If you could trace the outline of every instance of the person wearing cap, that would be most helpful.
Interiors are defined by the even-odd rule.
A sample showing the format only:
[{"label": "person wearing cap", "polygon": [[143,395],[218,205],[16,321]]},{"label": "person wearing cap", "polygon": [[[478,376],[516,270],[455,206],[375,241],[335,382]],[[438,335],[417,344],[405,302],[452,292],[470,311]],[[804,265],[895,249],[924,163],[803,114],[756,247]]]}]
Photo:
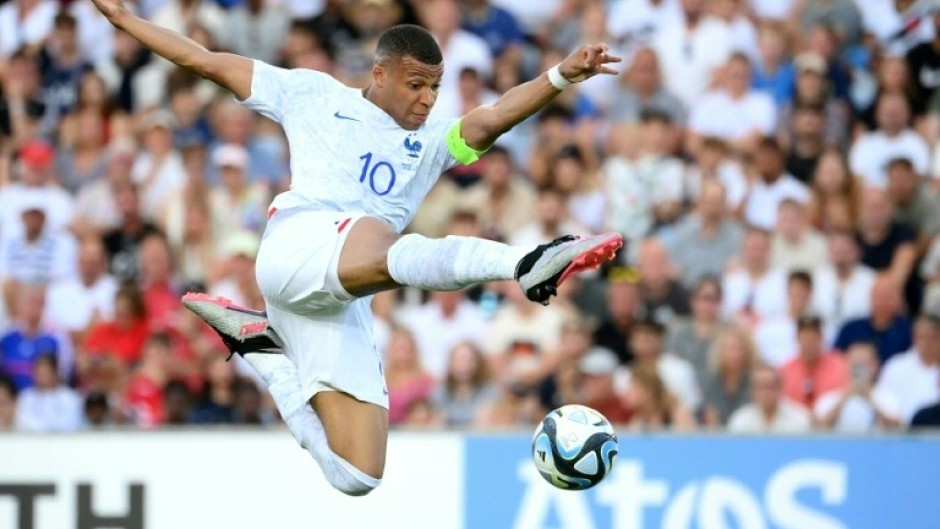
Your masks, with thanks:
[{"label": "person wearing cap", "polygon": [[621,364],[627,364],[633,360],[633,354],[630,350],[628,340],[630,332],[640,313],[642,299],[638,291],[639,274],[634,268],[614,267],[607,272],[606,307],[607,316],[594,331],[593,339],[596,344],[607,348],[616,354]]},{"label": "person wearing cap", "polygon": [[781,108],[778,119],[778,135],[788,144],[794,144],[796,117],[796,109],[802,107],[821,109],[824,117],[824,136],[826,144],[843,147],[847,145],[850,128],[850,115],[848,106],[842,101],[833,96],[832,86],[827,76],[825,60],[819,55],[811,52],[806,52],[797,56],[794,62],[796,76],[792,100]]},{"label": "person wearing cap", "polygon": [[224,274],[222,278],[214,283],[210,290],[210,294],[230,299],[241,306],[263,306],[263,301],[255,279],[255,262],[260,242],[259,236],[254,232],[239,230],[229,234],[223,242],[221,254],[224,259]]},{"label": "person wearing cap", "polygon": [[811,411],[820,396],[831,391],[842,389],[850,383],[848,368],[845,359],[842,355],[826,350],[822,333],[822,323],[819,317],[814,315],[806,315],[797,319],[797,340],[798,346],[795,358],[784,364],[780,369],[784,395],[792,401]]},{"label": "person wearing cap", "polygon": [[886,172],[889,160],[901,157],[910,159],[918,175],[928,175],[930,167],[930,148],[926,141],[909,125],[911,114],[910,106],[904,94],[896,93],[884,93],[878,99],[876,105],[876,115],[877,129],[859,136],[853,144],[849,153],[849,163],[852,171],[870,185],[884,187],[887,183],[887,176]]},{"label": "person wearing cap", "polygon": [[144,118],[142,126],[143,140],[143,148],[137,157],[131,171],[131,178],[138,187],[141,200],[141,210],[145,219],[152,222],[160,218],[169,198],[183,187],[186,177],[181,155],[173,146],[172,117],[168,112],[159,110],[153,112]]},{"label": "person wearing cap", "polygon": [[0,229],[5,237],[22,234],[23,229],[21,213],[27,204],[41,202],[46,215],[45,227],[51,233],[57,233],[66,229],[73,219],[74,211],[74,202],[72,197],[63,189],[55,183],[53,172],[55,150],[50,144],[42,140],[28,140],[18,152],[19,164],[18,180],[4,187],[0,187]]},{"label": "person wearing cap", "polygon": [[40,283],[44,284],[53,280],[74,277],[76,270],[77,243],[68,232],[53,232],[48,228],[46,195],[36,190],[22,195],[20,204],[23,233],[0,237],[0,283],[7,290],[11,283],[23,284]]},{"label": "person wearing cap", "polygon": [[232,233],[243,230],[259,233],[264,228],[266,220],[266,212],[269,201],[269,193],[263,184],[248,182],[246,172],[249,161],[249,151],[240,145],[231,143],[219,146],[211,154],[212,162],[220,168],[221,184],[210,189],[210,202],[213,215],[213,231],[215,236],[224,241]]},{"label": "person wearing cap", "polygon": [[581,403],[596,410],[606,417],[612,424],[625,424],[629,419],[629,414],[622,404],[620,398],[615,389],[615,379],[614,375],[619,366],[618,357],[610,350],[596,345],[587,351],[578,363],[578,371],[581,377],[579,394]]}]

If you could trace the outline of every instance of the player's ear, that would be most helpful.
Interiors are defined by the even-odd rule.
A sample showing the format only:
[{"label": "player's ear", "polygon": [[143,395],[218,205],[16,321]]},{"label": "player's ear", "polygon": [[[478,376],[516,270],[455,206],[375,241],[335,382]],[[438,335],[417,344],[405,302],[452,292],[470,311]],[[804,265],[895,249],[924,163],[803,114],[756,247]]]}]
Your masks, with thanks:
[{"label": "player's ear", "polygon": [[379,87],[383,87],[387,80],[388,71],[385,65],[380,62],[376,62],[373,66],[372,72],[375,85]]}]

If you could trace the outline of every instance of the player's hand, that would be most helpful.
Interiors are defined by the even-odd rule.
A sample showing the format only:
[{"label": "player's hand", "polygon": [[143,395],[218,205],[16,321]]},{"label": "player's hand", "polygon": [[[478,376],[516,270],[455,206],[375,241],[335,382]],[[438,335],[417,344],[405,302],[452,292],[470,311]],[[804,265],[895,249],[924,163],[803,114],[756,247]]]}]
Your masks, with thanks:
[{"label": "player's hand", "polygon": [[617,75],[617,71],[609,67],[608,64],[622,62],[621,57],[610,55],[607,44],[582,45],[563,60],[559,66],[559,73],[567,80],[574,83],[581,82],[598,74],[604,74]]},{"label": "player's hand", "polygon": [[125,6],[123,0],[91,0],[97,8],[108,20],[113,22],[115,18],[120,14],[127,11]]}]

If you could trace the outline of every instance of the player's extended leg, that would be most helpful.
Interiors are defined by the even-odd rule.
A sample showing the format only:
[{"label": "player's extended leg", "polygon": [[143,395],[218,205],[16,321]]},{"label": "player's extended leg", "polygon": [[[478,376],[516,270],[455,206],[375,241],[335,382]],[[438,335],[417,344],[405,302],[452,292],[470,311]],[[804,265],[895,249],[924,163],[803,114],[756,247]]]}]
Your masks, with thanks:
[{"label": "player's extended leg", "polygon": [[417,234],[410,234],[400,237],[385,224],[374,218],[364,217],[353,225],[342,249],[338,263],[339,282],[350,295],[358,297],[406,285],[431,290],[454,290],[481,282],[517,279],[529,300],[546,304],[556,292],[558,286],[573,274],[598,267],[606,260],[612,259],[623,243],[620,234],[610,233],[581,239],[566,237],[535,247],[519,247],[479,238],[452,236],[434,240]]}]

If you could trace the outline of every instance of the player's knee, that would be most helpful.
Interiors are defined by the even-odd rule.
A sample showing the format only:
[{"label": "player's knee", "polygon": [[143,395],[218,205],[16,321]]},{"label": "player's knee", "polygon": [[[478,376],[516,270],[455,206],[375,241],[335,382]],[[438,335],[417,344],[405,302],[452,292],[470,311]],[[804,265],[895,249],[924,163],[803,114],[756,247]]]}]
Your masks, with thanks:
[{"label": "player's knee", "polygon": [[364,472],[359,468],[337,455],[333,454],[332,471],[328,477],[330,482],[333,487],[347,495],[352,496],[363,496],[368,494],[381,484],[381,479],[372,476]]}]

